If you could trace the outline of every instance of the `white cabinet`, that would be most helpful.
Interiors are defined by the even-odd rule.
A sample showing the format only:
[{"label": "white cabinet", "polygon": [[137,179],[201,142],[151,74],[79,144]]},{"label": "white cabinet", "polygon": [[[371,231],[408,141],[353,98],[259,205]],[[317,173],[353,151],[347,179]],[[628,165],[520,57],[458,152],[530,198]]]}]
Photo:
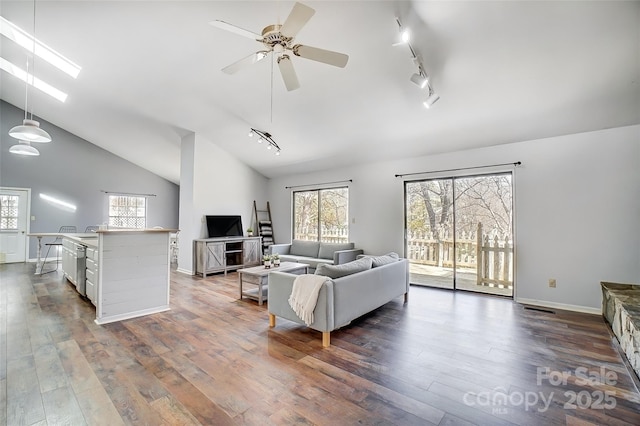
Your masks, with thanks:
[{"label": "white cabinet", "polygon": [[88,299],[92,302],[95,307],[96,304],[97,293],[98,271],[99,267],[98,258],[98,250],[92,247],[87,247],[86,252],[86,295]]},{"label": "white cabinet", "polygon": [[62,266],[64,274],[70,282],[77,286],[77,248],[80,245],[64,237],[62,245]]}]

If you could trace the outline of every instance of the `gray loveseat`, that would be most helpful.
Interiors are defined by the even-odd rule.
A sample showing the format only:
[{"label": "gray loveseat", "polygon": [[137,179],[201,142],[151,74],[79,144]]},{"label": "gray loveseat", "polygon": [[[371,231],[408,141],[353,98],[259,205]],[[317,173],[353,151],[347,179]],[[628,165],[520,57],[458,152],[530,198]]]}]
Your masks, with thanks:
[{"label": "gray loveseat", "polygon": [[[408,259],[394,259],[393,262],[383,264],[353,274],[335,278],[329,278],[322,284],[314,312],[314,321],[308,327],[322,332],[322,343],[324,347],[330,346],[330,332],[349,324],[353,320],[383,305],[397,297],[404,295],[404,302],[408,302],[409,282]],[[283,272],[270,272],[269,277],[269,302],[268,306],[270,327],[274,327],[278,316],[305,326],[305,324],[296,314],[290,306],[288,302],[296,275]],[[351,263],[362,262],[358,260]],[[349,264],[337,267],[343,267]]]},{"label": "gray loveseat", "polygon": [[270,246],[270,254],[279,254],[281,262],[293,262],[310,264],[309,273],[313,273],[319,264],[343,264],[355,260],[357,256],[363,253],[363,250],[354,248],[354,243],[331,243],[312,241],[294,240],[289,244],[275,244]]}]

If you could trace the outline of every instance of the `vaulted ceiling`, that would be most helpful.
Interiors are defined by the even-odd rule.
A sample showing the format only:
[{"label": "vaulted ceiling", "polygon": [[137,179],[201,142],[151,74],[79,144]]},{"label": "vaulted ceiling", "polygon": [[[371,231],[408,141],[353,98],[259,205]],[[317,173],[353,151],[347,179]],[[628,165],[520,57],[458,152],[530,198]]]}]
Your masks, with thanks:
[{"label": "vaulted ceiling", "polygon": [[[317,170],[362,162],[447,152],[640,123],[640,2],[634,1],[530,1],[304,1],[317,12],[296,36],[296,43],[347,53],[350,60],[344,69],[298,57],[292,57],[301,87],[288,93],[276,66],[269,58],[230,76],[220,69],[260,49],[260,43],[208,25],[217,18],[258,33],[268,25],[285,21],[294,2],[254,1],[51,1],[36,3],[36,37],[83,68],[75,81],[37,58],[35,75],[69,94],[65,104],[32,89],[29,101],[35,115],[172,181],[180,182],[180,139],[191,131],[211,141],[268,177]],[[398,36],[397,16],[412,32],[412,43],[441,99],[429,110],[421,106],[426,94],[408,79],[416,71],[408,46],[392,46]],[[30,33],[33,29],[33,2],[2,0],[0,14]],[[0,98],[18,107],[24,107],[24,84],[2,70],[0,74]],[[251,127],[270,132],[283,151],[278,157],[246,137]],[[19,65],[25,64],[27,53],[5,37],[0,40],[1,56]]]}]

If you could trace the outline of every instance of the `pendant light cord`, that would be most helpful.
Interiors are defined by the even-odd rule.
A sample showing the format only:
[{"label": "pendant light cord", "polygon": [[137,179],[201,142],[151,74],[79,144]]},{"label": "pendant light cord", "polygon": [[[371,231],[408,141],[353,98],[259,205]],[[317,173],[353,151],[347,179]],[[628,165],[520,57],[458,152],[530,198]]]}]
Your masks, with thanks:
[{"label": "pendant light cord", "polygon": [[[36,34],[36,0],[33,0],[33,39],[32,62],[32,73],[31,80],[35,88],[35,66]],[[28,59],[27,61],[27,91],[29,85],[28,78],[29,80]],[[32,121],[33,119],[33,106],[31,106],[30,112]],[[27,104],[25,98],[25,106]],[[25,119],[26,117],[26,110],[25,112]]]},{"label": "pendant light cord", "polygon": [[29,59],[27,56],[26,69],[26,74],[25,95],[25,106],[24,117],[25,121],[28,117],[27,115],[28,105],[28,89],[29,85],[28,81],[29,71]]}]

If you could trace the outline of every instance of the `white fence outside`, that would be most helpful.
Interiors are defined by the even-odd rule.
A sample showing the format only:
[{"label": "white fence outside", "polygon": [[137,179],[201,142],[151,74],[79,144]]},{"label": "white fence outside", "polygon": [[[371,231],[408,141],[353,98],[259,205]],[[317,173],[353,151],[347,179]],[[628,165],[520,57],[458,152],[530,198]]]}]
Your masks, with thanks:
[{"label": "white fence outside", "polygon": [[456,250],[454,250],[454,240],[450,232],[445,231],[443,236],[439,239],[430,234],[422,233],[407,233],[407,258],[414,263],[446,268],[462,268],[475,269],[477,273],[477,285],[504,288],[513,288],[513,243],[510,235],[496,236],[483,235],[482,224],[478,222],[477,233],[460,233],[455,240]]}]

